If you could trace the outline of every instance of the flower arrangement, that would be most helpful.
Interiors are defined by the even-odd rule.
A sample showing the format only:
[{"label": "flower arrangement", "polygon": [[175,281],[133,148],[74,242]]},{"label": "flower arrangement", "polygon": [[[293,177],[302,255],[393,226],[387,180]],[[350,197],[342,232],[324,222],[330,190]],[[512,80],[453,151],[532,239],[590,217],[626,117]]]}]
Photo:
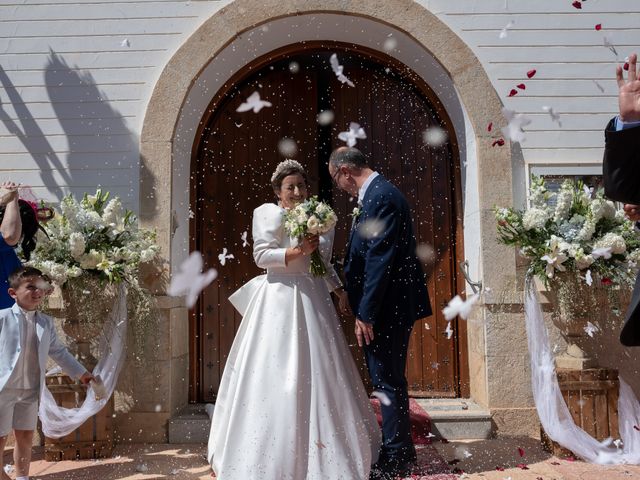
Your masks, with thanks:
[{"label": "flower arrangement", "polygon": [[46,235],[39,236],[36,248],[32,255],[31,265],[41,270],[51,278],[54,283],[62,286],[70,279],[87,275],[106,282],[117,283],[124,281],[131,285],[137,285],[138,268],[141,263],[152,261],[158,253],[158,247],[155,243],[155,233],[138,227],[136,218],[131,211],[124,209],[118,196],[109,201],[109,193],[98,189],[95,195],[85,194],[80,202],[71,195],[64,196],[60,205],[60,210],[45,226]]},{"label": "flower arrangement", "polygon": [[123,207],[120,199],[116,197],[109,199],[110,194],[98,189],[94,195],[85,194],[80,202],[71,195],[64,196],[54,217],[43,226],[46,234],[40,235],[35,249],[28,264],[40,269],[61,289],[65,312],[65,324],[69,324],[69,333],[79,341],[91,333],[101,330],[106,313],[114,306],[118,290],[115,285],[125,282],[127,286],[127,308],[135,335],[136,351],[141,347],[155,320],[155,303],[153,295],[138,282],[140,264],[156,260],[159,249],[155,242],[155,232],[139,228],[135,215]]},{"label": "flower arrangement", "polygon": [[549,192],[542,177],[532,177],[529,199],[530,207],[523,212],[510,208],[494,208],[499,240],[504,244],[518,247],[521,253],[530,260],[530,273],[540,278],[547,287],[559,274],[576,277],[591,285],[595,277],[603,285],[632,286],[640,256],[640,241],[632,223],[614,203],[604,198],[602,191],[593,191],[580,182],[565,180],[557,193]]},{"label": "flower arrangement", "polygon": [[[285,231],[293,238],[301,238],[307,235],[320,235],[329,231],[337,224],[337,216],[331,207],[325,203],[318,200],[316,196],[314,196],[297,205],[285,213]],[[323,261],[317,248],[310,256],[310,272],[315,276],[324,276],[327,271]]]}]

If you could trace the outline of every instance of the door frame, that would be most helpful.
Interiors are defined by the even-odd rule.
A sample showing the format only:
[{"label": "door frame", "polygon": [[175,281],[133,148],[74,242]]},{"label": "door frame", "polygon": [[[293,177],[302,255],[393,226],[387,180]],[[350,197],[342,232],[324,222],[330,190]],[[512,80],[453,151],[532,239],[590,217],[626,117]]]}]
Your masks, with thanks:
[{"label": "door frame", "polygon": [[[228,93],[238,84],[270,63],[282,60],[290,56],[317,51],[340,51],[369,56],[373,61],[393,68],[407,81],[414,85],[431,103],[447,131],[451,147],[451,170],[454,174],[453,199],[451,212],[454,219],[452,225],[455,229],[452,270],[455,274],[455,290],[460,293],[465,291],[464,277],[459,271],[457,263],[464,258],[463,211],[461,171],[459,149],[453,123],[439,99],[423,78],[402,62],[385,53],[369,47],[334,41],[309,41],[284,46],[259,57],[236,71],[214,95],[207,107],[198,125],[191,151],[190,172],[196,176],[198,172],[198,161],[197,156],[203,131]],[[198,402],[198,383],[200,375],[199,357],[201,340],[199,336],[200,326],[198,315],[200,299],[189,312],[189,403]],[[470,394],[470,381],[469,360],[466,322],[458,320],[456,325],[457,343],[457,354],[455,359],[458,376],[457,390],[461,398],[468,398]],[[198,245],[197,228],[198,223],[195,218],[189,221],[189,251],[197,250]],[[194,206],[199,193],[197,182],[190,181],[189,203]],[[434,306],[434,310],[439,308],[438,304]]]}]

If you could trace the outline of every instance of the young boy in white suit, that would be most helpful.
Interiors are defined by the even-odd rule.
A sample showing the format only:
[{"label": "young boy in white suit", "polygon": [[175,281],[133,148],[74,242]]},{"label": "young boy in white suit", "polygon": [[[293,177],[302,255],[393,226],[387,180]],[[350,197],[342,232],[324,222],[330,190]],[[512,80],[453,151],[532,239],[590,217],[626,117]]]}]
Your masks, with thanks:
[{"label": "young boy in white suit", "polygon": [[[69,352],[57,337],[54,323],[52,318],[41,313],[37,309],[50,288],[48,281],[41,271],[32,267],[21,267],[9,276],[9,294],[16,302],[12,307],[0,310],[0,455],[4,452],[8,435],[13,428],[15,439],[14,458],[16,473],[16,480],[27,480],[31,458],[31,449],[33,436],[37,422],[39,394],[44,385],[46,364],[48,355],[57,362],[68,375],[86,384],[94,378]],[[7,474],[0,467],[0,480],[10,480]]]}]

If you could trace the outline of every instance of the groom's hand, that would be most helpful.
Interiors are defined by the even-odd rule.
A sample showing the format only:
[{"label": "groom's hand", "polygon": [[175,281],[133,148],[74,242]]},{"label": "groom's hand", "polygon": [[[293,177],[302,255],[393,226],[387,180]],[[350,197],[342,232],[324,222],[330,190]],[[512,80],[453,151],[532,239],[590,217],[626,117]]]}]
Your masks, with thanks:
[{"label": "groom's hand", "polygon": [[356,317],[355,324],[355,332],[358,344],[361,348],[364,344],[368,345],[372,342],[374,338],[373,325],[369,323],[364,322]]},{"label": "groom's hand", "polygon": [[640,205],[626,204],[625,204],[623,208],[626,215],[631,221],[639,221],[640,219]]}]

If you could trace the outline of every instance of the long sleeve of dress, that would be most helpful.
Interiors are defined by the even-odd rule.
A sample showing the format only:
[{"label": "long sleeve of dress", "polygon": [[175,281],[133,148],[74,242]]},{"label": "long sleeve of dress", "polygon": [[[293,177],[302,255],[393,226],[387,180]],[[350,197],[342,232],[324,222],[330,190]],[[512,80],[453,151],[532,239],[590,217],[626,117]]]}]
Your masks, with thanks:
[{"label": "long sleeve of dress", "polygon": [[274,204],[264,204],[254,210],[252,229],[253,239],[253,255],[257,266],[265,269],[277,267],[286,267],[286,261],[285,260],[286,248],[282,248],[284,231],[282,209]]},{"label": "long sleeve of dress", "polygon": [[320,253],[327,270],[325,277],[325,281],[330,292],[331,292],[343,284],[342,283],[331,262],[333,244],[335,235],[335,228],[323,235],[321,241],[319,249],[320,249]]}]

